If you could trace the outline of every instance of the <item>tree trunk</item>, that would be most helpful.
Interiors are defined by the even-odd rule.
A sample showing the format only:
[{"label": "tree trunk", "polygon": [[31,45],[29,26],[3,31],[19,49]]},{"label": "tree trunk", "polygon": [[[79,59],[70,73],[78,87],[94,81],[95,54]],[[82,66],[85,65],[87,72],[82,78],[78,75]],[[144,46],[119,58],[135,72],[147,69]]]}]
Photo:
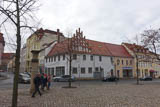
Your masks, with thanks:
[{"label": "tree trunk", "polygon": [[71,62],[72,64],[72,58],[71,60],[72,57],[70,53],[69,65],[69,73],[70,77],[69,82],[69,87],[71,87],[71,71],[72,67]]},{"label": "tree trunk", "polygon": [[18,92],[18,78],[19,74],[20,60],[20,54],[21,42],[20,27],[20,23],[19,8],[19,0],[16,0],[16,4],[17,16],[17,27],[16,25],[17,29],[17,35],[16,33],[17,38],[17,42],[16,40],[17,44],[16,54],[15,63],[15,72],[14,75],[15,73],[14,78],[13,90],[12,103],[12,107],[17,107]]},{"label": "tree trunk", "polygon": [[138,62],[138,56],[136,54],[136,65],[137,77],[137,85],[139,85],[139,78],[138,65],[139,65]]}]

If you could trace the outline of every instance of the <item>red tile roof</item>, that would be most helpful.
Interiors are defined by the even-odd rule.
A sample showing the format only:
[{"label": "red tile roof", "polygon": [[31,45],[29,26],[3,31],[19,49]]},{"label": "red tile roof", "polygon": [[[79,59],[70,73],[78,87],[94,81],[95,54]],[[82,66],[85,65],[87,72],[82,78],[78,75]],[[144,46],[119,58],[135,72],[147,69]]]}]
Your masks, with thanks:
[{"label": "red tile roof", "polygon": [[[102,42],[95,41],[86,39],[87,43],[88,41],[89,47],[90,49],[91,47],[91,51],[87,54],[99,55],[108,56],[123,57],[132,57],[122,45],[111,44]],[[58,43],[54,46],[53,47],[50,52],[49,51],[48,57],[53,56],[59,54],[63,54],[68,52],[68,40],[65,40],[65,41]],[[79,52],[80,54],[84,52]]]},{"label": "red tile roof", "polygon": [[136,52],[146,53],[148,50],[148,48],[146,48],[143,46],[138,45],[134,44],[125,43],[121,43],[124,45],[131,50],[131,51]]},{"label": "red tile roof", "polygon": [[126,48],[121,45],[114,44],[106,43],[106,45],[108,49],[112,55],[112,56],[121,57],[132,57],[129,53],[126,49],[124,49]]},{"label": "red tile roof", "polygon": [[16,53],[3,53],[2,55],[2,59],[12,59],[15,54]]},{"label": "red tile roof", "polygon": [[[56,34],[55,35],[57,34],[57,31],[48,30],[48,29],[43,30],[43,28],[38,29],[36,32],[34,32],[35,35],[36,33],[40,40],[44,35],[44,33]],[[64,36],[63,33],[59,32],[60,37],[61,36]],[[28,37],[28,38],[32,37],[32,35]]]},{"label": "red tile roof", "polygon": [[56,43],[48,54],[47,56],[49,56],[49,57],[54,55],[67,53],[68,51],[68,40],[65,40],[59,43]]}]

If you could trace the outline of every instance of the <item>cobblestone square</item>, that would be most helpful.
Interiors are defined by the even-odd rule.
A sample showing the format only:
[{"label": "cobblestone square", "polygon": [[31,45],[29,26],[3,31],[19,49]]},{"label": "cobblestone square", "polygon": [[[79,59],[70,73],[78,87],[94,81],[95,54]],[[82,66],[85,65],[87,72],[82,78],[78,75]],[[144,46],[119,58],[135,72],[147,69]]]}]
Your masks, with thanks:
[{"label": "cobblestone square", "polygon": [[[62,88],[62,84],[60,85],[57,84],[51,88],[51,90],[43,92],[43,95],[40,97],[37,93],[35,98],[31,98],[31,96],[29,93],[29,89],[19,89],[18,106],[21,107],[159,107],[160,105],[160,84],[148,84],[144,85],[126,84],[117,84],[117,85],[113,83],[107,84],[109,83],[96,84],[80,85],[80,86],[76,83],[72,84],[78,88],[72,88],[70,89],[66,88]],[[10,90],[1,90],[0,93],[0,107],[10,107],[11,105],[12,91]]]}]

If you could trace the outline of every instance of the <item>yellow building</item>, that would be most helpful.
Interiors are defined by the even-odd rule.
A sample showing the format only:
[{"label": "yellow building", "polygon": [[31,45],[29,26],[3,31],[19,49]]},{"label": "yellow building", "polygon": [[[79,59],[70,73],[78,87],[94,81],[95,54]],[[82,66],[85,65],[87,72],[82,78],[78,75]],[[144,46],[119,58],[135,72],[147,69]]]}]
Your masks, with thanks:
[{"label": "yellow building", "polygon": [[[134,69],[132,70],[136,71],[134,73],[134,77],[138,76],[137,75],[137,66],[138,68],[138,74],[141,79],[141,77],[150,76],[154,78],[155,77],[159,77],[160,67],[160,65],[158,64],[154,53],[150,52],[148,48],[144,48],[144,47],[139,45],[126,43],[122,43],[122,44],[127,50],[134,58]],[[137,62],[138,59],[138,63]],[[138,64],[138,66],[136,65]]]},{"label": "yellow building", "polygon": [[[26,71],[28,71],[28,72],[32,69],[31,66],[32,53],[31,52],[32,50],[36,50],[40,51],[46,47],[43,47],[47,44],[48,44],[54,41],[60,42],[60,41],[64,40],[64,38],[63,34],[59,32],[59,29],[56,30],[58,31],[52,31],[47,29],[43,30],[42,28],[38,30],[29,37],[28,37],[26,45]],[[41,72],[44,68],[44,56],[45,58],[44,54],[39,54],[39,61],[41,61],[39,66]]]},{"label": "yellow building", "polygon": [[105,43],[109,52],[110,52],[111,57],[112,55],[113,66],[114,64],[114,69],[111,73],[111,75],[113,75],[120,78],[133,78],[134,71],[133,68],[134,63],[133,59],[134,60],[133,58],[125,48],[121,45],[112,44],[108,43]]}]

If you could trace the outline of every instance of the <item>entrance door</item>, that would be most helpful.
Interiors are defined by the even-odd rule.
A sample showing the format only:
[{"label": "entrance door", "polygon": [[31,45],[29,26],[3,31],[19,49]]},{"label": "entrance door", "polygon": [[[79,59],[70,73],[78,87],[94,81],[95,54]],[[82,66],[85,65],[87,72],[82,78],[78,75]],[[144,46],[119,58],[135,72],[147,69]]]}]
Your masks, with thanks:
[{"label": "entrance door", "polygon": [[132,70],[128,69],[124,69],[126,70],[123,70],[123,77],[132,77]]},{"label": "entrance door", "polygon": [[119,70],[117,70],[117,76],[119,79]]}]

